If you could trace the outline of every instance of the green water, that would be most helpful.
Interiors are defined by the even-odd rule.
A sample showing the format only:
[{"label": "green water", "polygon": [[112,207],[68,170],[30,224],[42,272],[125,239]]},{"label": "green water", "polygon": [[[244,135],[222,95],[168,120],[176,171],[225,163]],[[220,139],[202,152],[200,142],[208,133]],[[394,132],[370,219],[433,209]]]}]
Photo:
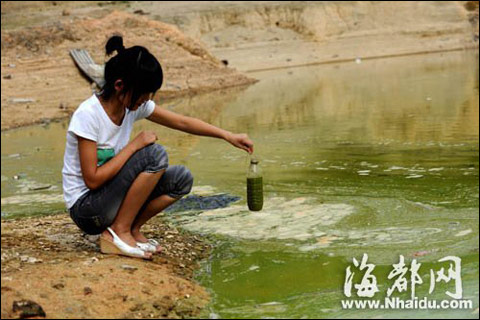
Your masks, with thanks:
[{"label": "green water", "polygon": [[[245,198],[228,208],[171,215],[168,219],[187,229],[206,236],[215,243],[213,257],[204,262],[197,278],[212,294],[212,301],[204,316],[234,318],[356,318],[361,317],[478,318],[479,226],[479,93],[478,52],[454,52],[427,55],[282,70],[251,74],[262,81],[244,90],[236,89],[183,99],[163,104],[168,109],[200,118],[231,131],[248,133],[255,143],[255,154],[263,165],[264,206],[261,212],[249,212],[245,195],[245,169],[248,165],[247,154],[220,140],[188,135],[143,121],[136,124],[134,134],[140,130],[153,129],[167,148],[171,164],[186,164],[195,175],[195,193],[227,192]],[[53,123],[47,127],[31,127],[2,133],[2,217],[62,212],[61,179],[66,123]],[[352,265],[352,258],[360,259],[365,252],[369,255],[369,263],[374,263],[380,292],[375,297],[383,297],[392,282],[386,277],[401,255],[405,256],[408,267],[414,257],[421,263],[420,273],[424,283],[418,287],[416,296],[447,299],[445,291],[455,291],[451,283],[438,286],[429,296],[430,270],[445,266],[437,260],[452,254],[462,259],[463,298],[473,300],[473,310],[342,310],[341,303],[346,267]],[[45,185],[51,185],[50,189],[32,190]]]},{"label": "green water", "polygon": [[247,178],[247,203],[250,211],[259,211],[262,209],[263,205],[263,178],[261,177],[257,177],[255,178]]}]

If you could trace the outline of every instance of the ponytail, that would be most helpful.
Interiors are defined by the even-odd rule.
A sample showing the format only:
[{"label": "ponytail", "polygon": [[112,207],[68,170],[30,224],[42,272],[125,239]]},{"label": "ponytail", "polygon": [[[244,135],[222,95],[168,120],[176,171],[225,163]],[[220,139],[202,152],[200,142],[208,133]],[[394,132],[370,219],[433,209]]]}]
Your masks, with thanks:
[{"label": "ponytail", "polygon": [[117,35],[114,36],[112,36],[107,42],[105,47],[107,56],[108,55],[110,55],[114,52],[112,51],[117,51],[117,53],[120,53],[125,50],[125,48],[123,44],[123,39],[121,36]]},{"label": "ponytail", "polygon": [[107,42],[105,46],[106,55],[110,55],[116,51],[116,55],[109,59],[105,66],[104,76],[105,78],[105,83],[99,94],[104,100],[109,100],[115,93],[114,83],[120,79],[124,85],[124,93],[131,91],[132,95],[131,106],[135,104],[137,99],[144,93],[154,93],[159,90],[163,82],[163,73],[161,65],[155,57],[145,48],[141,46],[134,46],[126,49],[123,44],[123,38],[118,35],[113,35]]}]

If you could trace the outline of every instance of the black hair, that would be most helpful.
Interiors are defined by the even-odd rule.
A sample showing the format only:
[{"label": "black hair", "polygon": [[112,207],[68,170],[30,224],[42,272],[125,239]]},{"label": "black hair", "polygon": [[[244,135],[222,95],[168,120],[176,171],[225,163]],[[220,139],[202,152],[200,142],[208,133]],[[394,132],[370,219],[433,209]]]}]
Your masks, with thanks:
[{"label": "black hair", "polygon": [[107,56],[116,51],[116,55],[109,59],[105,66],[104,74],[105,82],[99,94],[103,99],[108,100],[115,92],[114,82],[121,79],[124,85],[123,94],[131,90],[132,94],[130,105],[132,108],[137,100],[142,94],[149,93],[155,93],[161,86],[163,82],[163,73],[161,65],[155,57],[145,48],[141,46],[134,46],[126,49],[123,44],[123,39],[120,35],[115,35],[108,40],[105,47]]}]

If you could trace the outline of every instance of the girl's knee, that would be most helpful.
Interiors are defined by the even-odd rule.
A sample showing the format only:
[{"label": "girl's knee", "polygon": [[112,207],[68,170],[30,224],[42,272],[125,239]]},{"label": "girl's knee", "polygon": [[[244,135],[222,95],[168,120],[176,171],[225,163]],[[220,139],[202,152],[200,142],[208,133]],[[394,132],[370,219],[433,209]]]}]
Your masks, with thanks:
[{"label": "girl's knee", "polygon": [[167,171],[170,176],[165,178],[171,178],[171,185],[174,186],[174,190],[170,190],[170,195],[176,198],[179,198],[190,193],[192,188],[194,179],[192,174],[190,170],[184,166],[180,165],[172,166]]},{"label": "girl's knee", "polygon": [[145,153],[145,158],[147,161],[147,166],[145,169],[146,172],[157,172],[164,169],[168,168],[168,155],[164,147],[158,144],[152,144],[147,146],[143,149]]},{"label": "girl's knee", "polygon": [[181,179],[180,184],[183,188],[181,188],[185,191],[185,195],[186,194],[190,193],[193,185],[193,176],[190,170],[187,168],[183,166],[181,166],[182,170],[182,175]]}]

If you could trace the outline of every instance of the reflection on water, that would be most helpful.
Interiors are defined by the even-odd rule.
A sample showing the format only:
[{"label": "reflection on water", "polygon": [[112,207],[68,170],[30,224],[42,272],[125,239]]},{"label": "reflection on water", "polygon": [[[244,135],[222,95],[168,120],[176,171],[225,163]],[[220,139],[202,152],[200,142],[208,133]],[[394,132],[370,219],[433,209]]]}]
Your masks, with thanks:
[{"label": "reflection on water", "polygon": [[255,75],[270,80],[249,88],[249,92],[224,112],[219,122],[230,127],[248,128],[254,132],[263,131],[265,126],[270,130],[281,131],[300,128],[310,130],[321,141],[363,141],[414,143],[418,142],[475,141],[478,136],[478,98],[473,89],[479,83],[477,74],[472,66],[475,62],[473,56],[469,63],[458,55],[446,54],[442,55],[432,55],[427,59],[423,56],[371,61],[356,65],[347,64],[261,73]]},{"label": "reflection on water", "polygon": [[[204,264],[199,280],[212,291],[211,313],[226,317],[373,317],[385,314],[381,312],[353,312],[340,309],[345,266],[366,251],[383,274],[403,253],[408,261],[421,252],[417,259],[426,267],[447,254],[462,257],[464,296],[473,300],[478,309],[478,207],[479,131],[478,54],[474,52],[455,52],[417,56],[264,72],[255,74],[261,81],[250,87],[208,94],[165,103],[163,107],[202,119],[231,131],[248,133],[255,142],[255,151],[264,172],[265,209],[256,213],[247,211],[245,199],[246,154],[220,140],[189,135],[144,121],[137,123],[133,134],[146,129],[155,130],[170,154],[171,163],[188,165],[195,177],[196,193],[223,192],[244,197],[229,208],[168,214],[168,218],[187,229],[207,235],[214,235],[218,244],[212,258]],[[47,127],[31,127],[2,133],[2,215],[13,216],[63,211],[63,203],[59,200],[66,123],[55,123]],[[425,313],[397,312],[390,316],[475,317],[471,310]]]}]

